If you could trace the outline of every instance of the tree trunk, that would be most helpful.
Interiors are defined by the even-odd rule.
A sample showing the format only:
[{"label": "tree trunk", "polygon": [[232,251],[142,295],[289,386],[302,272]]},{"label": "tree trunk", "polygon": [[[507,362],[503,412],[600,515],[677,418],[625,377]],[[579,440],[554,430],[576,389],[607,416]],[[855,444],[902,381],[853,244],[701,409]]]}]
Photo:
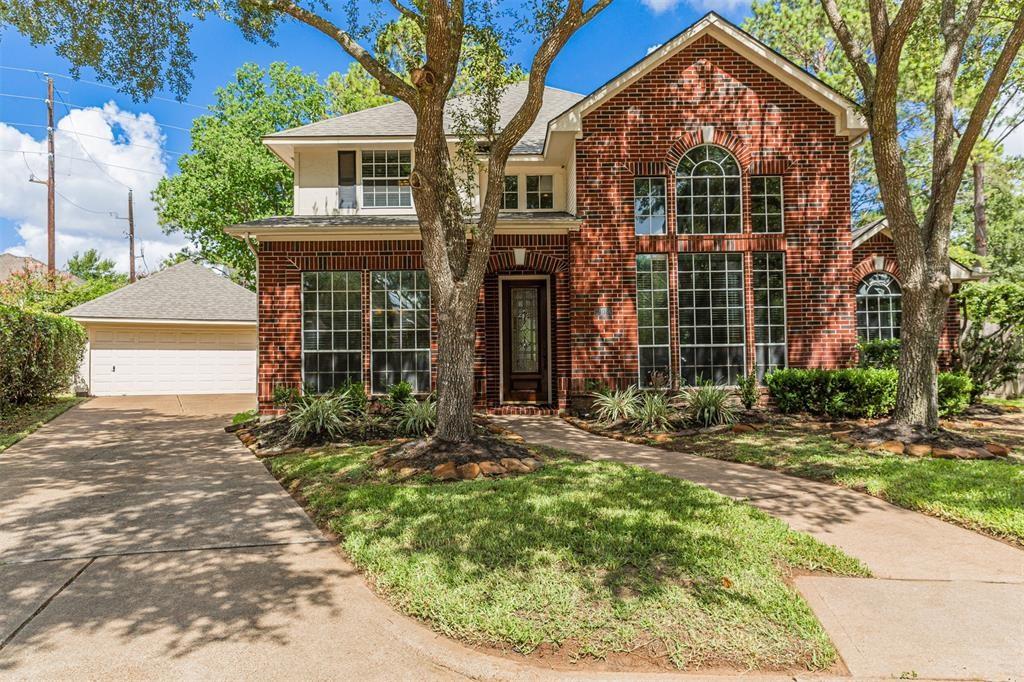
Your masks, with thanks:
[{"label": "tree trunk", "polygon": [[476,296],[465,296],[466,300],[459,300],[457,296],[451,300],[439,301],[437,306],[438,328],[437,424],[435,436],[442,441],[459,442],[469,440],[474,434],[473,422],[475,341]]},{"label": "tree trunk", "polygon": [[941,331],[944,325],[949,293],[942,283],[948,280],[948,274],[936,271],[935,267],[922,278],[909,278],[904,282],[902,298],[901,344],[896,406],[893,416],[893,423],[902,426],[922,426],[929,430],[938,429],[937,358]]},{"label": "tree trunk", "polygon": [[984,163],[976,160],[973,165],[974,195],[974,246],[976,255],[983,256],[988,256],[987,223],[986,202],[984,188]]}]

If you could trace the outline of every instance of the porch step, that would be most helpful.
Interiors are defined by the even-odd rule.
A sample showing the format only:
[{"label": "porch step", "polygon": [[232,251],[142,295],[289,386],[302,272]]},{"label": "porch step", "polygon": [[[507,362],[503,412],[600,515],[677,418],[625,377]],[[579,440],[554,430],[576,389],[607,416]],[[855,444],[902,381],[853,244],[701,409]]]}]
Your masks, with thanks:
[{"label": "porch step", "polygon": [[498,405],[500,406],[490,407],[486,409],[487,414],[496,415],[513,415],[536,416],[553,416],[559,414],[559,408],[551,405]]}]

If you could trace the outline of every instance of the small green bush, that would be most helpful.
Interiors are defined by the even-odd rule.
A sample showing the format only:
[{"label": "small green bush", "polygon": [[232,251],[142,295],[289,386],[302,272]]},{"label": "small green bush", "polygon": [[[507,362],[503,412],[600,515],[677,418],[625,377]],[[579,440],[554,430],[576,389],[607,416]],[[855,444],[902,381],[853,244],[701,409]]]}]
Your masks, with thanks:
[{"label": "small green bush", "polygon": [[48,313],[36,313],[6,305],[0,304],[0,406],[33,402],[71,388],[82,359],[87,338],[85,331],[77,322],[68,318]]},{"label": "small green bush", "polygon": [[632,420],[636,415],[639,404],[640,393],[634,385],[627,388],[593,393],[594,402],[593,409],[598,420],[607,424]]},{"label": "small green bush", "polygon": [[633,429],[639,433],[664,431],[668,429],[671,424],[673,414],[673,410],[665,396],[661,391],[649,391],[642,394],[636,405],[632,421]]},{"label": "small green bush", "polygon": [[414,436],[420,436],[433,431],[436,425],[437,416],[436,403],[431,396],[421,402],[411,397],[397,407],[397,419],[398,429],[404,434]]},{"label": "small green bush", "polygon": [[972,379],[966,373],[958,373],[950,372],[938,374],[938,398],[940,415],[948,416],[960,414],[968,408],[971,403],[974,387]]},{"label": "small green bush", "polygon": [[735,412],[729,403],[730,393],[724,388],[710,383],[706,383],[699,386],[688,389],[680,395],[684,414],[688,421],[704,427],[708,427],[720,424],[728,424],[735,421]]},{"label": "small green bush", "polygon": [[272,397],[272,401],[274,405],[287,408],[296,402],[300,397],[300,393],[297,387],[281,384],[273,386]]},{"label": "small green bush", "polygon": [[354,416],[364,415],[368,413],[369,403],[369,398],[367,394],[363,383],[351,381],[336,392],[343,397],[347,410]]},{"label": "small green bush", "polygon": [[249,410],[237,413],[233,416],[231,421],[232,425],[237,425],[246,423],[255,419],[258,417],[258,411],[254,409]]},{"label": "small green bush", "polygon": [[859,343],[857,347],[859,355],[859,367],[864,368],[887,369],[896,369],[898,365],[900,352],[900,339],[877,339]]},{"label": "small green bush", "polygon": [[314,395],[306,395],[292,404],[288,412],[289,424],[288,439],[296,443],[332,440],[339,438],[345,431],[349,419],[348,408],[343,397],[333,393]]},{"label": "small green bush", "polygon": [[409,383],[404,380],[389,386],[387,394],[394,405],[399,406],[404,404],[413,398],[413,388]]},{"label": "small green bush", "polygon": [[749,374],[738,378],[737,382],[738,396],[745,409],[749,410],[753,408],[756,404],[760,396],[759,389],[759,383],[757,377],[757,369],[755,365]]}]

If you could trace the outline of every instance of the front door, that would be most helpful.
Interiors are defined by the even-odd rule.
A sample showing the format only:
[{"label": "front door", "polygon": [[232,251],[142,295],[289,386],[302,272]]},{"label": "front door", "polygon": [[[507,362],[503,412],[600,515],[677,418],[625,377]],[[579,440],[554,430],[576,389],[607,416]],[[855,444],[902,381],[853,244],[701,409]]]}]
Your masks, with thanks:
[{"label": "front door", "polygon": [[501,289],[503,402],[548,402],[548,392],[548,300],[547,281],[543,279],[533,280],[503,279]]}]

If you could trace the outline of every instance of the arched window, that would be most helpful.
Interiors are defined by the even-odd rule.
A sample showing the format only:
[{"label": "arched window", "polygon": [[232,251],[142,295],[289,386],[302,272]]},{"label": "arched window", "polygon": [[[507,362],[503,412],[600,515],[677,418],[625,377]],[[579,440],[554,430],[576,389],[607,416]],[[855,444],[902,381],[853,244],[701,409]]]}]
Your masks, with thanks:
[{"label": "arched window", "polygon": [[705,144],[691,149],[683,156],[678,165],[676,175],[677,215],[677,232],[681,234],[714,234],[737,233],[742,232],[741,211],[741,181],[739,165],[731,154],[721,147]]},{"label": "arched window", "polygon": [[901,316],[901,288],[896,279],[887,273],[879,272],[866,276],[860,283],[856,293],[857,315],[857,329],[860,340],[871,340],[900,338]]}]

